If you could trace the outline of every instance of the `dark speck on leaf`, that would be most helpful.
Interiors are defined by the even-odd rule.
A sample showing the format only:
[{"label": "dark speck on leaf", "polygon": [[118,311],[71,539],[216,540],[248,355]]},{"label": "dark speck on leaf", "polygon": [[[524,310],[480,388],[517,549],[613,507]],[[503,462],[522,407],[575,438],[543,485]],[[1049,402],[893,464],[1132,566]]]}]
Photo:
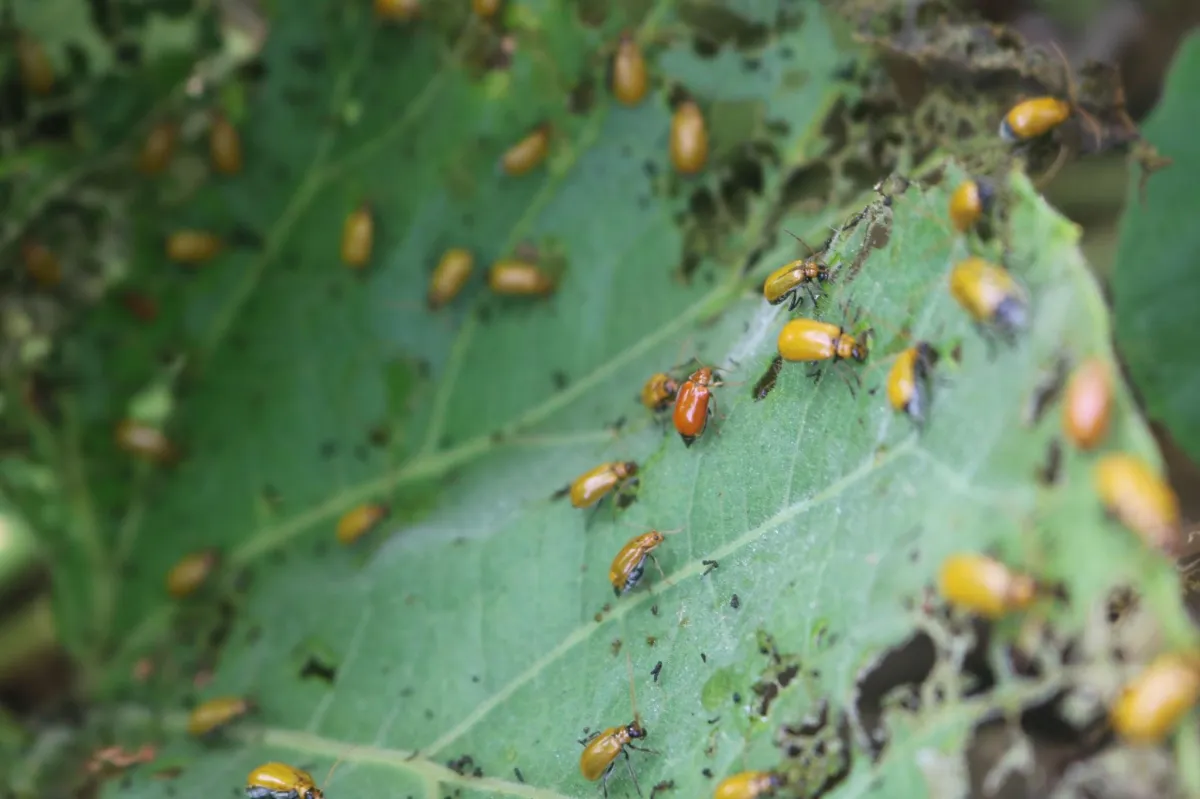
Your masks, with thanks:
[{"label": "dark speck on leaf", "polygon": [[657,604],[653,604],[651,609],[652,615],[657,616],[659,613],[659,609]]},{"label": "dark speck on leaf", "polygon": [[741,694],[736,692],[732,695],[732,699],[734,703],[740,703],[742,700]]},{"label": "dark speck on leaf", "polygon": [[647,176],[652,179],[658,175],[658,168],[656,164],[648,160],[643,163],[643,170]]},{"label": "dark speck on leaf", "polygon": [[336,454],[337,446],[335,442],[331,441],[325,441],[320,446],[319,454],[322,459],[330,459]]},{"label": "dark speck on leaf", "polygon": [[521,771],[518,767],[514,767],[514,774],[518,782],[523,783],[525,782],[523,775]]},{"label": "dark speck on leaf", "polygon": [[730,607],[736,610],[740,608],[741,602],[738,594],[733,594],[730,601]]},{"label": "dark speck on leaf", "polygon": [[375,426],[368,431],[368,441],[372,446],[383,447],[390,443],[391,431],[385,422]]},{"label": "dark speck on leaf", "polygon": [[317,679],[331,685],[335,682],[337,669],[334,665],[322,662],[315,657],[310,655],[306,660],[300,671],[299,676],[302,680],[312,678]]},{"label": "dark speck on leaf", "polygon": [[707,655],[701,651],[700,655],[703,663],[707,663]]},{"label": "dark speck on leaf", "polygon": [[708,768],[704,768],[701,773],[705,778],[709,779],[713,779],[713,772]]},{"label": "dark speck on leaf", "polygon": [[555,390],[560,391],[564,390],[569,384],[569,379],[567,374],[561,370],[554,370],[550,375],[552,384]]}]

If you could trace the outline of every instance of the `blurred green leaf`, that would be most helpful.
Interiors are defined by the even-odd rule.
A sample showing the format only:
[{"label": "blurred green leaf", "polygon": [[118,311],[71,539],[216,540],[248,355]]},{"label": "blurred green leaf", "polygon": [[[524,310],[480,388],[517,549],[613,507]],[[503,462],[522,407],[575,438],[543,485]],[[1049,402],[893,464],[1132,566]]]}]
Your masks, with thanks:
[{"label": "blurred green leaf", "polygon": [[[139,187],[129,284],[155,297],[163,311],[155,323],[136,323],[119,306],[98,307],[63,347],[71,382],[63,451],[76,454],[67,529],[119,557],[110,570],[65,561],[59,595],[86,622],[66,632],[81,650],[92,636],[117,653],[87,682],[119,708],[108,736],[131,748],[151,739],[183,774],[164,783],[144,769],[110,795],[220,795],[240,789],[251,767],[274,758],[311,770],[330,796],[594,796],[578,770],[580,734],[631,720],[625,653],[633,664],[638,708],[659,756],[634,754],[642,790],[671,779],[679,796],[703,796],[726,773],[781,764],[774,736],[828,704],[828,717],[788,768],[807,791],[844,776],[836,795],[918,795],[935,763],[949,783],[977,722],[1080,684],[1079,674],[1048,666],[1036,680],[1000,675],[993,689],[965,700],[960,637],[933,649],[934,678],[947,697],[915,708],[889,693],[868,710],[890,739],[877,763],[840,725],[860,699],[860,674],[932,622],[922,595],[949,551],[986,549],[1067,589],[1072,601],[1038,609],[1065,635],[1080,633],[1114,586],[1135,581],[1173,641],[1185,627],[1172,568],[1104,519],[1090,488],[1089,459],[1067,451],[1053,487],[1034,478],[1059,434],[1056,408],[1029,422],[1025,410],[1053,363],[1107,353],[1107,315],[1077,247],[1078,230],[1049,209],[1020,175],[1005,183],[1001,237],[986,246],[953,234],[944,213],[961,168],[883,199],[839,166],[825,117],[858,88],[843,79],[845,31],[812,4],[780,2],[756,32],[710,51],[686,44],[686,26],[707,24],[696,4],[660,4],[586,28],[567,3],[511,3],[507,17],[520,24],[509,69],[477,76],[497,42],[461,9],[439,4],[420,25],[380,26],[365,3],[327,3],[281,4],[263,55],[263,80],[246,85],[242,175],[191,181],[207,141],[186,139],[174,173]],[[875,335],[868,365],[839,364],[815,381],[790,364],[761,403],[750,392],[773,358],[784,309],[765,305],[756,289],[767,272],[805,253],[782,229],[813,239],[860,211],[857,224],[840,229],[828,258],[836,273],[815,315],[840,324],[859,309]],[[561,290],[546,302],[501,301],[486,295],[482,274],[442,313],[423,309],[428,273],[446,247],[470,247],[479,272],[525,243],[565,263]],[[1007,264],[1033,296],[1030,330],[993,354],[945,290],[951,265],[974,250]],[[635,400],[646,376],[694,356],[728,370],[709,432],[689,450]],[[112,442],[113,426],[179,352],[187,355],[170,432],[189,454],[177,468],[156,474],[128,463]],[[883,385],[894,356],[917,337],[933,341],[944,353],[929,427],[921,436],[887,405]],[[590,466],[621,458],[641,464],[638,499],[625,510],[578,511],[550,496]],[[708,171],[689,181],[672,174],[666,150],[675,82],[696,96],[714,132]],[[600,51],[630,27],[648,44],[660,83],[641,105],[628,109],[609,100]],[[218,749],[184,739],[185,710],[193,700],[226,694],[253,695],[262,709]],[[674,529],[635,593],[614,600],[606,569],[623,542],[649,528]],[[225,553],[219,586],[181,604],[168,600],[163,576],[183,554],[214,545]],[[165,262],[163,236],[180,226],[214,229],[231,245],[209,265],[187,269]],[[338,256],[344,217],[367,200],[376,218],[375,254],[365,275],[346,270]],[[544,120],[556,130],[548,164],[519,179],[498,174],[500,153]],[[392,518],[352,550],[332,537],[339,515],[363,501],[388,502]],[[818,213],[787,204],[793,176],[819,159],[830,165],[830,201]],[[1153,456],[1152,440],[1121,390],[1110,445]],[[1119,676],[1111,656],[1097,654],[1085,686],[1104,697]],[[761,679],[787,683],[762,719]],[[591,105],[568,111],[565,97],[590,83]],[[129,678],[143,656],[157,665],[150,681]],[[632,793],[620,766],[609,789]],[[445,765],[470,755],[463,775]]]},{"label": "blurred green leaf", "polygon": [[1192,35],[1183,43],[1168,74],[1161,101],[1142,129],[1147,140],[1174,163],[1149,177],[1143,198],[1138,180],[1131,181],[1127,208],[1121,223],[1119,248],[1112,276],[1116,338],[1122,356],[1151,418],[1161,421],[1191,458],[1200,462],[1200,391],[1200,332],[1195,323],[1194,309],[1200,304],[1200,226],[1194,225],[1195,175],[1200,168],[1200,144],[1195,137],[1195,121],[1200,110],[1200,36]]}]

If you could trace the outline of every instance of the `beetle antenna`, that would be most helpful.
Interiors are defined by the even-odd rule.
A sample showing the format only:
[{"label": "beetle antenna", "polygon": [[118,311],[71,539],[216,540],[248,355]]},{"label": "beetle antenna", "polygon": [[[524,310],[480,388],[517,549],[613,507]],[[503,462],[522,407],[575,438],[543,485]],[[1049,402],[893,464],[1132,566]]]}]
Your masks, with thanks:
[{"label": "beetle antenna", "polygon": [[810,245],[803,239],[789,230],[784,230],[806,248],[809,250],[809,257],[812,258],[816,256],[817,250]]},{"label": "beetle antenna", "polygon": [[[1095,138],[1097,149],[1099,149],[1103,142],[1101,129],[1096,119],[1081,106],[1076,91],[1069,62],[1056,41],[1051,40],[1050,44],[1056,52],[1062,62],[1064,67],[1067,86],[1068,96],[1072,106],[1087,122]],[[1056,159],[1055,172],[1060,165]]]}]

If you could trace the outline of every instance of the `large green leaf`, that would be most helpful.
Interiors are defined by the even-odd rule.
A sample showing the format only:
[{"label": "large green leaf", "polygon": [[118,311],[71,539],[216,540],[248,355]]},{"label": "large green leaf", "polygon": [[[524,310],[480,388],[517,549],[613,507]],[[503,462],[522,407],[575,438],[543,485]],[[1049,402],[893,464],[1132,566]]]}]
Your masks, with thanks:
[{"label": "large green leaf", "polygon": [[1200,37],[1193,35],[1182,44],[1169,73],[1160,104],[1144,125],[1144,137],[1175,163],[1150,177],[1143,186],[1139,178],[1131,182],[1129,203],[1121,224],[1120,243],[1112,279],[1117,344],[1150,417],[1163,423],[1191,458],[1200,460],[1200,415],[1196,414],[1200,392],[1195,352],[1200,343],[1192,311],[1200,301],[1200,282],[1194,278],[1200,258],[1200,230],[1191,222],[1194,203],[1193,175],[1200,164],[1200,150],[1194,132],[1200,82]]},{"label": "large green leaf", "polygon": [[[806,3],[804,16],[768,15],[769,34],[732,38],[711,59],[679,37],[656,52],[655,65],[698,97],[713,123],[714,160],[703,176],[683,181],[669,171],[667,86],[633,110],[612,104],[587,56],[631,25],[645,41],[701,23],[666,4],[589,29],[556,3],[510,5],[518,45],[511,69],[479,79],[461,65],[479,31],[460,18],[384,28],[359,3],[288,4],[272,22],[264,84],[252,90],[243,129],[248,168],[242,177],[209,181],[182,203],[153,188],[144,202],[158,210],[139,224],[133,280],[161,297],[165,318],[148,329],[98,309],[66,354],[80,391],[67,406],[67,452],[87,452],[72,521],[130,557],[121,572],[64,571],[62,599],[74,644],[98,635],[117,652],[88,682],[118,709],[99,708],[122,744],[160,740],[159,764],[183,767],[169,783],[138,772],[126,794],[219,795],[239,789],[253,765],[276,758],[323,774],[337,757],[347,760],[328,784],[330,796],[593,795],[578,769],[580,732],[630,721],[626,653],[655,756],[635,755],[643,788],[671,779],[679,795],[704,795],[723,774],[781,763],[773,735],[829,702],[827,738],[854,703],[859,672],[928,624],[919,599],[947,552],[989,548],[1069,590],[1072,601],[1043,608],[1067,635],[1078,631],[1112,586],[1136,580],[1173,635],[1183,627],[1171,568],[1101,517],[1084,457],[1068,452],[1053,487],[1034,479],[1058,430],[1055,409],[1027,424],[1024,408],[1059,357],[1107,356],[1105,311],[1076,248],[1078,231],[1047,208],[1020,175],[1005,184],[1006,225],[986,247],[952,234],[944,215],[950,186],[963,175],[951,164],[943,182],[828,204],[819,221],[784,204],[790,173],[824,155],[826,114],[848,87],[835,22]],[[861,210],[831,250],[835,278],[816,315],[838,322],[856,307],[876,334],[868,366],[842,364],[812,382],[801,366],[786,366],[764,401],[751,399],[787,313],[762,301],[755,288],[767,271],[800,253],[782,228],[812,234]],[[837,794],[915,795],[930,753],[962,754],[970,727],[991,711],[1041,700],[1069,678],[1055,670],[1036,681],[1002,679],[993,693],[906,710],[886,703],[890,744],[876,763],[854,741],[851,773]],[[562,289],[547,303],[495,302],[476,280],[463,299],[438,316],[419,309],[429,268],[447,246],[469,246],[485,265],[527,239],[566,261]],[[1014,346],[991,351],[945,290],[951,264],[977,247],[1008,264],[1033,295],[1031,325]],[[157,372],[163,352],[187,355],[172,429],[189,455],[170,473],[128,468],[111,443],[112,425]],[[694,355],[728,369],[712,428],[691,449],[649,417],[634,397],[646,376]],[[922,435],[887,405],[882,381],[908,336],[933,340],[945,354],[930,425]],[[637,500],[623,511],[581,512],[550,496],[591,465],[629,458],[642,464]],[[218,749],[199,745],[182,735],[187,705],[228,693],[253,695],[261,713]],[[164,595],[163,574],[178,557],[207,545],[225,551],[223,590],[176,606]],[[161,235],[179,225],[209,225],[245,243],[191,274],[161,260]],[[606,567],[625,540],[650,527],[674,529],[638,591],[614,601]],[[380,226],[372,268],[363,279],[338,263],[342,219],[368,197]],[[558,130],[548,168],[517,179],[495,172],[502,149],[547,117]],[[367,499],[392,503],[393,519],[358,550],[337,547],[332,532],[340,513]],[[1152,454],[1152,443],[1122,390],[1110,445]],[[796,663],[802,665],[761,719],[756,683]],[[598,83],[593,106],[567,114],[561,100],[585,73]],[[836,744],[804,768],[812,788],[844,762]],[[158,665],[148,684],[129,680],[132,663],[145,655]],[[444,765],[467,754],[485,776],[460,775]],[[938,649],[943,675],[955,687],[960,663]],[[212,683],[193,691],[192,674],[213,668]],[[844,198],[846,177],[836,174],[830,193]],[[631,790],[619,770],[612,791]],[[310,674],[333,667],[332,683]]]}]

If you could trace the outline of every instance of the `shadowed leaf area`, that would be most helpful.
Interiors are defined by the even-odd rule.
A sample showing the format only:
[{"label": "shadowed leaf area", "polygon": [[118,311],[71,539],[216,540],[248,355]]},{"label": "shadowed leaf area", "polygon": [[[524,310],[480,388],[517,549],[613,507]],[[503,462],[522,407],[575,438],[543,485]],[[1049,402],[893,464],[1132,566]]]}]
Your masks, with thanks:
[{"label": "shadowed leaf area", "polygon": [[[1000,176],[996,235],[986,242],[954,232],[945,209],[964,171],[953,161],[873,190],[855,160],[859,124],[834,136],[826,117],[858,96],[848,32],[815,3],[728,3],[721,15],[699,4],[625,3],[592,25],[588,3],[510,2],[502,19],[516,49],[462,9],[439,3],[418,23],[380,24],[365,2],[280,3],[237,123],[246,168],[180,189],[178,175],[147,182],[136,216],[131,283],[159,298],[160,319],[139,324],[118,306],[95,309],[63,346],[75,393],[66,412],[82,477],[74,510],[123,562],[119,573],[78,569],[60,592],[64,629],[78,649],[99,636],[108,665],[93,681],[118,708],[110,722],[122,743],[158,742],[158,760],[105,787],[104,796],[233,796],[254,766],[274,759],[311,771],[328,796],[596,796],[580,772],[581,737],[633,720],[627,661],[650,753],[630,753],[643,795],[707,796],[722,777],[750,768],[780,769],[789,795],[912,796],[969,782],[965,753],[987,747],[992,781],[1036,779],[1096,750],[1107,703],[1128,670],[1114,655],[1130,633],[1104,609],[1113,589],[1135,581],[1144,596],[1135,611],[1182,629],[1173,567],[1103,516],[1091,484],[1091,461],[1060,441],[1060,406],[1043,388],[1060,367],[1094,355],[1110,363],[1107,313],[1077,248],[1078,230],[1045,205],[1022,174]],[[1025,614],[990,629],[944,613],[928,589],[943,558],[955,551],[986,551],[1054,586]],[[1011,344],[987,339],[947,292],[950,269],[971,253],[1005,264],[1031,297],[1028,323]],[[722,370],[709,429],[689,447],[636,398],[647,377],[695,358]],[[185,454],[173,468],[134,467],[113,443],[113,428],[156,376],[177,371],[169,433]],[[785,363],[769,388],[777,334],[789,316],[814,316],[862,334],[871,347],[866,363],[838,362],[811,378],[807,364]],[[886,377],[898,354],[919,339],[941,352],[924,430],[887,404]],[[762,301],[762,278],[807,251],[783,231],[825,240],[831,280],[794,312]],[[582,510],[552,496],[594,465],[619,459],[640,465],[627,506]],[[712,150],[701,174],[679,177],[668,158],[672,108],[690,95],[708,120]],[[604,56],[627,28],[647,51],[653,78],[647,98],[630,108],[611,99]],[[494,260],[531,252],[559,278],[548,299],[497,298],[483,275]],[[253,696],[258,712],[219,738],[198,743],[184,734],[189,707],[222,694]],[[626,540],[649,529],[670,530],[635,591],[615,598],[607,568]],[[448,247],[470,249],[476,269],[463,294],[436,313],[424,307],[430,273]],[[216,583],[182,602],[167,596],[164,574],[184,555],[211,546],[222,552]],[[182,227],[215,230],[227,244],[214,260],[194,268],[165,262],[164,236]],[[517,178],[498,168],[503,151],[544,122],[552,129],[547,163]],[[1157,456],[1130,398],[1120,385],[1107,446]],[[340,257],[344,220],[366,203],[376,228],[368,267],[348,270]],[[339,517],[364,501],[387,504],[389,518],[350,548],[334,539]],[[97,121],[139,142],[152,114],[145,108],[96,107]],[[609,794],[636,795],[620,761]],[[180,145],[185,160],[208,156],[202,135]],[[129,676],[144,656],[157,668],[145,683]],[[1022,630],[1020,656],[1000,657]]]},{"label": "shadowed leaf area", "polygon": [[1193,459],[1200,457],[1200,431],[1194,412],[1197,387],[1190,358],[1196,344],[1192,312],[1198,299],[1194,282],[1189,280],[1200,253],[1200,235],[1180,212],[1191,203],[1193,188],[1187,177],[1200,160],[1200,150],[1183,119],[1190,119],[1195,109],[1195,88],[1200,79],[1200,39],[1194,35],[1185,41],[1175,58],[1160,106],[1146,123],[1146,137],[1175,162],[1172,168],[1151,177],[1144,185],[1135,180],[1131,184],[1128,209],[1122,222],[1120,247],[1113,276],[1113,289],[1117,340],[1136,386],[1142,392],[1149,417],[1166,425],[1175,439]]}]

